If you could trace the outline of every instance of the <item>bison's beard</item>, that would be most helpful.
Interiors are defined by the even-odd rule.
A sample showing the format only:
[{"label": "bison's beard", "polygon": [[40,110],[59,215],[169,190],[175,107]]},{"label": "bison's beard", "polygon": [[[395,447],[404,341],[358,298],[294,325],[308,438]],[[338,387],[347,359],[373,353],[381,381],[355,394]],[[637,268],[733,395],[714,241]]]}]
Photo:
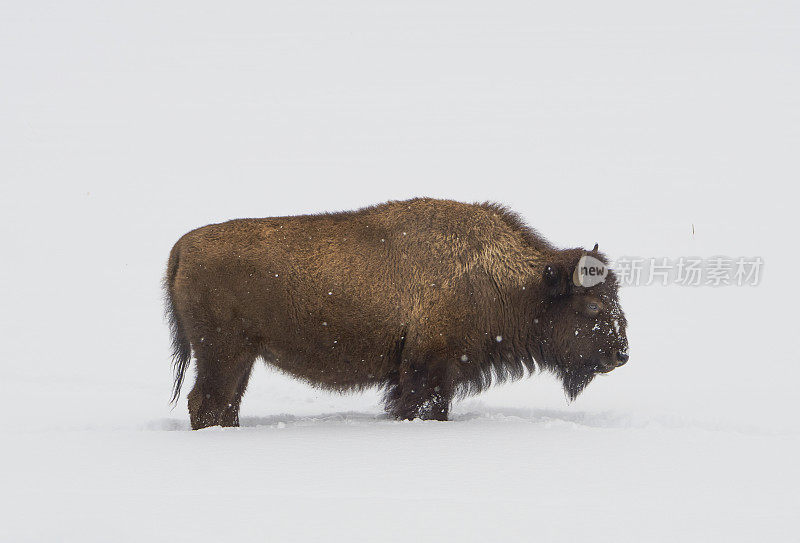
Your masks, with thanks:
[{"label": "bison's beard", "polygon": [[594,378],[596,374],[596,366],[582,364],[581,361],[574,362],[570,361],[566,361],[550,350],[546,349],[544,345],[540,344],[536,359],[537,365],[540,370],[549,372],[558,377],[562,382],[563,388],[570,402],[575,400]]},{"label": "bison's beard", "polygon": [[595,372],[585,368],[576,368],[578,369],[565,370],[559,371],[564,390],[570,401],[574,401],[578,396],[589,384],[595,376]]}]

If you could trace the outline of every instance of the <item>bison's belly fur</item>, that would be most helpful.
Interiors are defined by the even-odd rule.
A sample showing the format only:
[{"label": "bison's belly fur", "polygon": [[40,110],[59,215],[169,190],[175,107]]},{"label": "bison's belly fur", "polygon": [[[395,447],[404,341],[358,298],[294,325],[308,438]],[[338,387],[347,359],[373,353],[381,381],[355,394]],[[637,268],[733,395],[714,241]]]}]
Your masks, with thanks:
[{"label": "bison's belly fur", "polygon": [[[197,379],[188,399],[192,428],[238,425],[238,408],[256,358],[261,358],[291,375],[328,389],[345,390],[384,386],[387,411],[394,417],[447,420],[450,403],[455,394],[479,391],[495,377],[519,376],[533,367],[533,355],[525,347],[530,343],[518,323],[530,309],[512,299],[527,280],[525,268],[518,259],[531,259],[529,233],[519,232],[514,217],[495,206],[420,199],[407,202],[393,202],[355,212],[269,219],[243,219],[201,228],[184,235],[172,249],[165,282],[174,343],[177,374],[174,392],[176,399],[192,352],[196,359]],[[545,243],[533,248],[539,253],[549,250]]]}]

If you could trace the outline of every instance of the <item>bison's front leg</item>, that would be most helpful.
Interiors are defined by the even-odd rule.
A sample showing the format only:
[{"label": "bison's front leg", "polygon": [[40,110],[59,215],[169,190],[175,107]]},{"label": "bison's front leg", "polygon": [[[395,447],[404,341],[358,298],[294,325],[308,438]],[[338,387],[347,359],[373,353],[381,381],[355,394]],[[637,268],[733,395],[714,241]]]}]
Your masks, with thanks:
[{"label": "bison's front leg", "polygon": [[453,395],[453,387],[448,377],[447,368],[434,365],[430,366],[416,366],[412,364],[403,364],[397,377],[389,384],[385,397],[385,405],[387,413],[395,418],[403,420],[411,420],[417,418],[424,420],[437,420],[444,421],[448,420],[449,410]]}]

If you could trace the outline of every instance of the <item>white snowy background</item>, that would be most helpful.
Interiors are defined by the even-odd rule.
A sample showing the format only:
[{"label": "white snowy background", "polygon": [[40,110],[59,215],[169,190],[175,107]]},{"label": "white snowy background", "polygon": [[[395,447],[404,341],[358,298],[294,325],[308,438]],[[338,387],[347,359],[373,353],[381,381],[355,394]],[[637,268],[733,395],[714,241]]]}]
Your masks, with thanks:
[{"label": "white snowy background", "polygon": [[[800,6],[796,2],[448,1],[41,2],[0,2],[0,309],[0,540],[7,541],[634,541],[791,541],[797,537],[800,440],[798,314],[800,310],[797,212],[800,135]],[[243,428],[190,432],[184,398],[170,411],[171,367],[160,283],[170,246],[189,228],[237,217],[284,215],[344,209],[420,195],[506,203],[559,246],[599,246],[611,256],[761,256],[765,262],[760,286],[723,288],[637,287],[620,293],[630,324],[631,362],[594,383],[571,405],[552,376],[538,375],[455,405],[453,422],[395,422],[383,418],[378,393],[342,396],[321,392],[259,366],[242,406]]]}]

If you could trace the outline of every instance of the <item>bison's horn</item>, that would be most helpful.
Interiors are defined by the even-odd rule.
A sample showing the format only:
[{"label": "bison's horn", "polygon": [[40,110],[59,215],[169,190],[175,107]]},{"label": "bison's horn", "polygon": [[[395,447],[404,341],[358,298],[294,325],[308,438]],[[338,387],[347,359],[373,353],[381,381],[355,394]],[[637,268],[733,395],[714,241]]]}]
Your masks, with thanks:
[{"label": "bison's horn", "polygon": [[597,252],[598,250],[598,243],[595,243],[594,247],[592,251],[593,252]]}]

